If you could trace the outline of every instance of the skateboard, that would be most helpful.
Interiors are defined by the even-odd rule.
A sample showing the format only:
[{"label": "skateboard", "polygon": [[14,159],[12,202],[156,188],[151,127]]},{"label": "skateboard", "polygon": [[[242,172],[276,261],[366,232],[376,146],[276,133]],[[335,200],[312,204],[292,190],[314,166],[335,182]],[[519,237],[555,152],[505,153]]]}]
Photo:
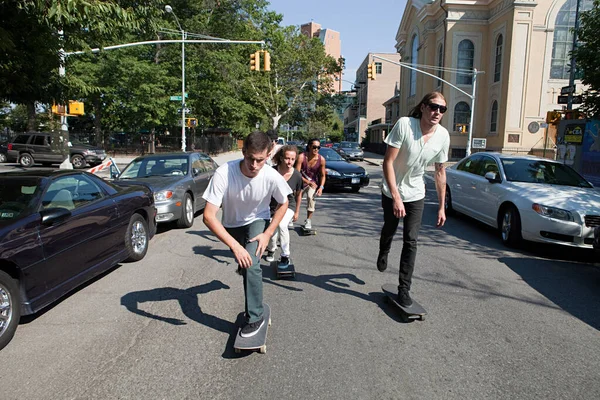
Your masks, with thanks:
[{"label": "skateboard", "polygon": [[390,301],[402,311],[409,320],[416,319],[423,321],[425,320],[425,316],[427,313],[425,309],[413,299],[413,304],[408,307],[403,306],[399,304],[397,298],[398,290],[397,285],[391,284],[384,284],[382,287],[383,292],[386,294],[385,300]]},{"label": "skateboard", "polygon": [[301,225],[301,231],[303,236],[310,235],[316,235],[317,233],[318,232],[314,229],[308,229]]},{"label": "skateboard", "polygon": [[276,275],[277,279],[283,278],[286,277],[290,277],[295,278],[295,268],[293,263],[291,263],[291,259],[290,258],[290,262],[287,268],[283,269],[282,269],[278,267],[279,263],[280,262],[276,260],[272,262],[271,263],[271,267],[276,271]]},{"label": "skateboard", "polygon": [[268,328],[271,324],[271,317],[270,308],[267,303],[263,304],[264,310],[263,316],[265,320],[264,325],[260,329],[258,333],[251,337],[245,338],[240,335],[241,331],[241,327],[239,327],[237,332],[236,337],[234,344],[234,349],[235,353],[239,353],[243,350],[258,350],[262,354],[266,354],[266,340],[267,336]]}]

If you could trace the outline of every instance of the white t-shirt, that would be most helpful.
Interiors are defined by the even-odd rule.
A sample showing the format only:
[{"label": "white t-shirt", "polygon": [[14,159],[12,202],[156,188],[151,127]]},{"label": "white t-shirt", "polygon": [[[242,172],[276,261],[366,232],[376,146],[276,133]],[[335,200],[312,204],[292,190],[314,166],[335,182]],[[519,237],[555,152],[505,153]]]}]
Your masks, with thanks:
[{"label": "white t-shirt", "polygon": [[222,223],[225,228],[233,228],[247,225],[258,219],[270,219],[270,211],[269,206],[272,196],[280,204],[288,203],[287,197],[292,191],[283,177],[274,168],[262,167],[257,176],[253,178],[246,177],[241,171],[241,160],[233,160],[224,164],[217,169],[203,196],[206,201],[218,207],[223,206]]},{"label": "white t-shirt", "polygon": [[[425,186],[424,177],[425,167],[432,163],[443,163],[447,161],[450,141],[449,133],[444,127],[438,124],[436,130],[426,143],[424,142],[419,119],[408,117],[401,117],[384,141],[390,146],[401,149],[393,164],[397,187],[403,202],[409,202],[421,200],[425,197]],[[392,196],[386,181],[383,178],[382,189],[383,194],[391,198]]]}]

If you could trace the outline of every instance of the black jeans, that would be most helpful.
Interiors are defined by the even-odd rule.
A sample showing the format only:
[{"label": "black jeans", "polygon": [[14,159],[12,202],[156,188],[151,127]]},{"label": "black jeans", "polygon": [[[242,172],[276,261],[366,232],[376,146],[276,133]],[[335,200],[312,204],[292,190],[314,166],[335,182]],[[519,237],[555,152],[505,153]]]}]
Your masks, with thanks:
[{"label": "black jeans", "polygon": [[[417,242],[422,220],[424,205],[424,199],[412,202],[403,202],[406,214],[403,220],[403,244],[400,262],[399,284],[399,288],[405,288],[410,290],[417,252]],[[393,212],[393,200],[382,193],[382,206],[384,213],[384,224],[381,231],[379,254],[386,254],[390,251],[392,242],[398,226],[400,219],[396,217]]]}]

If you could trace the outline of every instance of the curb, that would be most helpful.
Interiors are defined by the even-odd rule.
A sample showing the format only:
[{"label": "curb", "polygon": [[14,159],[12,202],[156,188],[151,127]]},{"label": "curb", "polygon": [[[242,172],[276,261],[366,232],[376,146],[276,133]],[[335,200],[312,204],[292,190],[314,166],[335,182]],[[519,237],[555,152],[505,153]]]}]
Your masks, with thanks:
[{"label": "curb", "polygon": [[372,165],[377,166],[381,166],[382,164],[382,162],[380,162],[372,161],[368,159],[364,159],[364,161]]}]

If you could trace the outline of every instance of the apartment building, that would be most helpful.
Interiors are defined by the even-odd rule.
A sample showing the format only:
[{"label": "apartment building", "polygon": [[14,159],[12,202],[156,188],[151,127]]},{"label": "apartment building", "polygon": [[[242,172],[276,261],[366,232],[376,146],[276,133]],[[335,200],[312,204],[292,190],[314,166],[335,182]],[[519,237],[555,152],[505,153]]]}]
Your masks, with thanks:
[{"label": "apartment building", "polygon": [[[369,126],[385,120],[386,109],[384,103],[390,99],[395,93],[398,87],[400,76],[400,66],[373,57],[376,56],[381,57],[395,62],[399,62],[399,55],[395,53],[369,53],[358,68],[356,74],[354,87],[353,88],[356,92],[356,102],[347,108],[344,113],[344,134],[345,140],[361,142],[366,137]],[[375,63],[376,75],[376,80],[369,80],[367,77],[367,66],[372,63]]]},{"label": "apartment building", "polygon": [[[336,60],[342,60],[340,32],[326,28],[322,28],[320,24],[313,22],[311,22],[301,25],[300,29],[302,34],[311,37],[319,38],[324,46],[326,54],[331,56]],[[342,90],[342,71],[332,77],[334,86],[334,90],[339,94]]]},{"label": "apartment building", "polygon": [[[400,114],[405,115],[428,91],[442,91],[447,100],[449,109],[441,122],[451,134],[451,157],[456,158],[464,156],[467,143],[467,135],[461,127],[470,128],[471,112],[473,116],[472,138],[486,138],[486,149],[501,152],[538,154],[545,145],[545,129],[539,126],[545,119],[547,111],[561,109],[564,105],[559,103],[560,88],[568,85],[573,26],[575,21],[576,0],[408,0],[396,35],[396,48],[403,61],[409,64],[447,68],[443,71],[421,68],[453,84],[466,94],[435,78],[405,69],[401,79],[399,99]],[[581,0],[581,11],[591,9],[594,0]],[[455,73],[450,68],[483,72],[477,75]],[[583,89],[581,82],[576,80],[576,93],[581,93]],[[474,84],[476,89],[474,103],[467,94],[472,93]]]}]

